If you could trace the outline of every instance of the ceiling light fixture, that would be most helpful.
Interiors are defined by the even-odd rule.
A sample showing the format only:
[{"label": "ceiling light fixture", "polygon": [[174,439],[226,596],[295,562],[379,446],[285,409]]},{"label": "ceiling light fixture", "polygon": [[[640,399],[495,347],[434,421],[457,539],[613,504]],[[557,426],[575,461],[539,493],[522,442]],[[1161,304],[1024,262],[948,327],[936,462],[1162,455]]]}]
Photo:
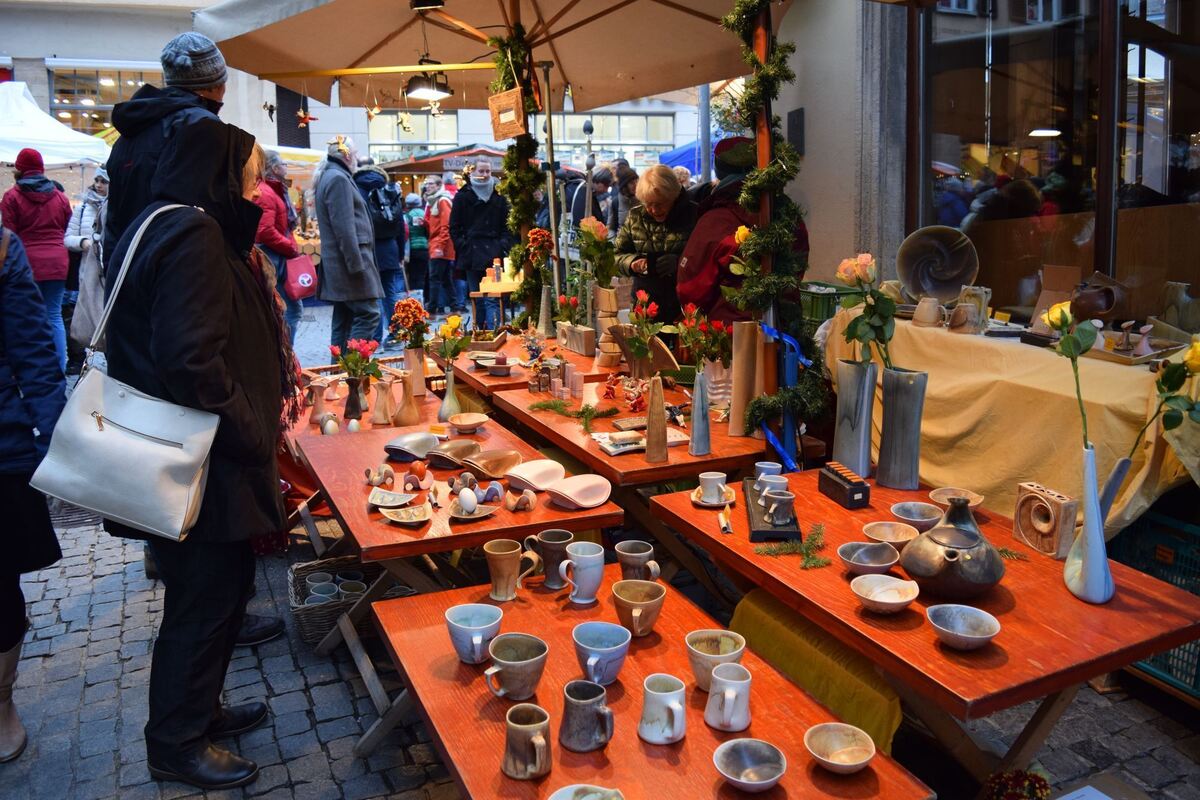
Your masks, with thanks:
[{"label": "ceiling light fixture", "polygon": [[423,11],[443,8],[445,4],[444,0],[410,0],[410,8],[414,11]]},{"label": "ceiling light fixture", "polygon": [[67,111],[61,111],[56,115],[62,119],[70,119],[72,115]]},{"label": "ceiling light fixture", "polygon": [[1035,128],[1029,132],[1028,136],[1035,138],[1055,138],[1061,136],[1061,130],[1050,128]]},{"label": "ceiling light fixture", "polygon": [[113,87],[117,84],[114,79],[110,77],[104,77],[99,79],[99,84],[104,87]]},{"label": "ceiling light fixture", "polygon": [[[423,72],[410,78],[406,85],[405,93],[410,97],[424,102],[441,101],[454,95],[454,90],[450,87],[447,75],[443,72]],[[438,65],[441,63],[423,56],[418,63],[422,65]]]}]

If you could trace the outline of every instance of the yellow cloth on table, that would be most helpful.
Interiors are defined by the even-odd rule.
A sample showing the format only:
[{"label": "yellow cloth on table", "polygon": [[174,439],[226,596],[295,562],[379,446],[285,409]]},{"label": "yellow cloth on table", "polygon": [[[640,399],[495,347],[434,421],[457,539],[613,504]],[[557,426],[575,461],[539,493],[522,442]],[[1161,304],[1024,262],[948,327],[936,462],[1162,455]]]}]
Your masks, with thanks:
[{"label": "yellow cloth on table", "polygon": [[[1014,339],[950,333],[947,329],[920,327],[899,319],[889,348],[894,366],[928,373],[921,437],[920,480],[931,486],[957,486],[985,495],[984,507],[1010,518],[1014,514],[1018,482],[1033,481],[1074,498],[1082,497],[1082,433],[1071,363],[1052,349],[1025,345]],[[1156,376],[1143,366],[1129,366],[1085,356],[1079,359],[1080,380],[1101,487],[1116,461],[1128,455],[1140,430],[1157,406]],[[1106,523],[1106,536],[1110,538],[1132,522],[1166,491],[1190,479],[1179,452],[1196,468],[1200,441],[1200,425],[1187,423],[1167,435],[1178,450],[1166,444],[1159,422],[1149,428]],[[837,312],[824,347],[836,390],[837,359],[854,358],[858,345],[844,342],[844,328],[862,307]],[[872,456],[877,458],[882,419],[882,366],[873,417]]]},{"label": "yellow cloth on table", "polygon": [[755,589],[744,597],[735,610],[730,629],[740,633],[754,652],[792,680],[841,719],[862,729],[869,734],[880,751],[890,754],[893,737],[901,722],[902,716],[900,699],[876,671],[871,661],[837,641],[833,637],[762,589]]}]

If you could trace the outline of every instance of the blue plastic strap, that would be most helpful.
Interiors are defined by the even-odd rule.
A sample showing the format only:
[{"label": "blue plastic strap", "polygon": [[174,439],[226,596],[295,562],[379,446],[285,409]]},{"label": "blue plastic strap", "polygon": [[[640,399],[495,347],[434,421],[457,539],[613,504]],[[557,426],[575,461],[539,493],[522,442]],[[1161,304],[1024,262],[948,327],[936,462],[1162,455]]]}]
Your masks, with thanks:
[{"label": "blue plastic strap", "polygon": [[761,424],[761,428],[768,442],[776,451],[783,463],[785,472],[797,472],[799,469],[797,462],[793,459],[768,425],[765,422]]},{"label": "blue plastic strap", "polygon": [[764,323],[759,323],[762,330],[769,336],[780,340],[793,349],[799,360],[806,368],[812,366],[812,360],[806,357],[803,353],[797,340],[793,337]]}]

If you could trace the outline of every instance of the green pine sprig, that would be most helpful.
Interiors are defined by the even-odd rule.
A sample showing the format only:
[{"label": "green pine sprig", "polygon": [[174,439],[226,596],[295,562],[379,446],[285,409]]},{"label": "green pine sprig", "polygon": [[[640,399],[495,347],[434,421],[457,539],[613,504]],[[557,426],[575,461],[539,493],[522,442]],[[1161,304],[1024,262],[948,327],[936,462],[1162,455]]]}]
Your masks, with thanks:
[{"label": "green pine sprig", "polygon": [[529,405],[529,411],[549,411],[564,416],[581,420],[583,431],[590,434],[592,430],[592,423],[595,419],[615,416],[619,410],[616,406],[602,410],[590,405],[585,405],[577,410],[570,410],[566,401],[559,399],[538,401]]},{"label": "green pine sprig", "polygon": [[1005,547],[999,547],[997,550],[998,554],[1003,558],[1007,560],[1029,561],[1029,557],[1024,553]]},{"label": "green pine sprig", "polygon": [[825,549],[824,528],[823,523],[815,523],[807,536],[801,540],[792,540],[784,542],[756,546],[753,551],[757,554],[770,557],[779,557],[789,555],[798,555],[802,556],[801,568],[805,570],[824,567],[832,563],[830,559],[816,554]]}]

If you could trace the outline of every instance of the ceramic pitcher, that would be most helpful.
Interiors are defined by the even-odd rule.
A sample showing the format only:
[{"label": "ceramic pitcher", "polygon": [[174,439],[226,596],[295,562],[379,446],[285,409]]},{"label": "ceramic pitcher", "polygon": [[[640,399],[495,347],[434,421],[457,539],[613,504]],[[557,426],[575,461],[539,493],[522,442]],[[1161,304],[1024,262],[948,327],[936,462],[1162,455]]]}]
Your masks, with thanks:
[{"label": "ceramic pitcher", "polygon": [[564,710],[559,739],[564,748],[577,752],[588,752],[603,748],[614,735],[614,718],[611,709],[606,705],[607,693],[604,687],[597,683],[586,680],[576,680],[567,683],[564,689]]},{"label": "ceramic pitcher", "polygon": [[512,707],[506,714],[506,743],[502,766],[505,775],[518,780],[529,780],[545,776],[551,769],[551,748],[549,734],[549,716],[545,709],[533,704],[523,703]]},{"label": "ceramic pitcher", "polygon": [[725,731],[741,731],[750,726],[750,711],[749,706],[751,679],[750,672],[739,663],[723,663],[712,669],[710,690],[705,712],[705,722],[711,727]]},{"label": "ceramic pitcher", "polygon": [[686,691],[683,682],[672,675],[657,673],[646,677],[643,686],[644,690],[643,711],[638,726],[638,736],[650,744],[669,744],[682,740],[686,734]]}]

